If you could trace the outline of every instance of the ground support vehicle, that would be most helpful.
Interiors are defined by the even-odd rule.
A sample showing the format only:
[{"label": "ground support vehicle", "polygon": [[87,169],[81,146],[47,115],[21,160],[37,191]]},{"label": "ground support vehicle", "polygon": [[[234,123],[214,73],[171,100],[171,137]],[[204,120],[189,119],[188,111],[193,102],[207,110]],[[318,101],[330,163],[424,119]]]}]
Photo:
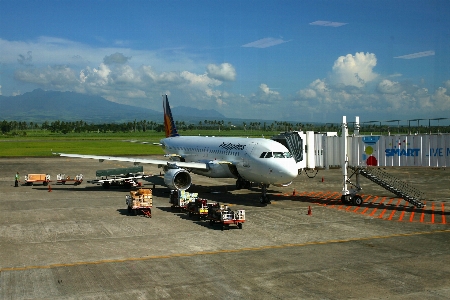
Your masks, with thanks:
[{"label": "ground support vehicle", "polygon": [[51,182],[51,176],[48,174],[28,174],[24,177],[25,181],[25,185],[33,186],[35,183],[40,183],[41,181],[43,185],[46,186]]},{"label": "ground support vehicle", "polygon": [[208,207],[208,213],[207,217],[209,220],[211,226],[217,223],[221,225],[223,230],[229,226],[229,225],[234,224],[241,230],[245,221],[245,210],[239,210],[233,211],[226,205],[219,205],[218,203]]},{"label": "ground support vehicle", "polygon": [[178,211],[180,212],[185,210],[189,202],[195,202],[198,197],[198,193],[191,193],[187,192],[184,190],[172,190],[170,195],[169,202],[171,205],[171,210],[174,211]]},{"label": "ground support vehicle", "polygon": [[67,176],[64,174],[57,174],[57,183],[61,184],[65,184],[68,182],[73,182],[74,185],[78,185],[82,183],[83,179],[83,175],[81,174],[79,174],[73,177]]},{"label": "ground support vehicle", "polygon": [[144,175],[142,166],[136,166],[138,167],[122,168],[111,169],[103,170],[96,170],[96,175],[97,179],[88,181],[88,182],[93,184],[102,185],[105,189],[113,186],[126,187],[124,188],[138,187],[142,186],[141,182],[138,182],[139,179],[143,179],[151,177],[151,175]]},{"label": "ground support vehicle", "polygon": [[200,220],[201,219],[206,219],[208,214],[208,204],[206,199],[197,198],[192,202],[188,202],[186,207],[185,209],[188,213],[190,217],[195,216]]},{"label": "ground support vehicle", "polygon": [[150,218],[152,217],[151,213],[152,203],[152,189],[140,189],[136,191],[130,191],[130,195],[126,195],[126,201],[128,213],[132,215],[136,215],[140,211],[146,216]]}]

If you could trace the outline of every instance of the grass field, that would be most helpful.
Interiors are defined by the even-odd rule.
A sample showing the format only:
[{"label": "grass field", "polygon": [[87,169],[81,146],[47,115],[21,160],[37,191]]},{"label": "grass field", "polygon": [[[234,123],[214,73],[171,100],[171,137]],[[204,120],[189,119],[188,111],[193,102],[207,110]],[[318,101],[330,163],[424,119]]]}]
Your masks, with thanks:
[{"label": "grass field", "polygon": [[[0,157],[24,157],[51,156],[53,152],[100,155],[128,156],[145,155],[163,154],[161,147],[152,144],[158,142],[165,137],[163,132],[148,131],[144,132],[114,133],[70,133],[66,134],[58,133],[51,133],[47,131],[39,130],[35,131],[18,132],[18,135],[6,135],[0,136]],[[241,130],[228,131],[208,130],[190,130],[181,132],[180,135],[225,136],[260,137],[264,136],[268,138],[278,133],[276,132]],[[145,142],[149,144],[140,143]]]}]

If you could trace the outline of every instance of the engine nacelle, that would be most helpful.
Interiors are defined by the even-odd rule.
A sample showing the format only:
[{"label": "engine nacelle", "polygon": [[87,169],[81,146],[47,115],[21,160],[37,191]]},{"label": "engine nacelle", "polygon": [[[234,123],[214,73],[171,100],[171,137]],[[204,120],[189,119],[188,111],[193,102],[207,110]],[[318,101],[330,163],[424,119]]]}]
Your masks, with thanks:
[{"label": "engine nacelle", "polygon": [[171,189],[178,190],[187,190],[191,185],[191,177],[188,171],[184,170],[186,169],[176,168],[178,169],[169,169],[165,171],[164,177],[164,181],[167,186]]}]

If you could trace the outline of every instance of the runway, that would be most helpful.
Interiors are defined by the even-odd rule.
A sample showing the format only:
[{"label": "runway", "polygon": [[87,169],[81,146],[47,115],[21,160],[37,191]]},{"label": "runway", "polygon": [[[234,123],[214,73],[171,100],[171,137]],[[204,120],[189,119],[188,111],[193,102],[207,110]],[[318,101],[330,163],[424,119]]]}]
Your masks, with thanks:
[{"label": "runway", "polygon": [[[0,299],[236,299],[369,299],[378,298],[401,299],[450,299],[450,249],[447,244],[450,239],[450,205],[449,198],[450,175],[448,170],[415,169],[391,171],[425,192],[426,208],[414,209],[393,195],[368,182],[364,182],[362,195],[365,202],[359,207],[342,205],[339,200],[341,185],[340,170],[321,170],[315,178],[299,176],[289,188],[269,187],[273,203],[263,208],[258,203],[259,189],[235,190],[233,179],[218,180],[194,175],[192,191],[197,191],[202,198],[230,205],[234,209],[246,209],[246,220],[242,229],[231,227],[223,231],[219,228],[170,210],[168,188],[155,184],[152,217],[128,215],[125,203],[126,189],[107,189],[84,182],[79,186],[51,184],[51,191],[43,185],[13,187],[15,173],[48,173],[55,179],[58,172],[73,176],[82,172],[86,180],[95,179],[95,170],[128,166],[122,163],[52,157],[48,158],[2,158],[0,176]],[[158,175],[160,170],[153,166],[144,165],[144,171]],[[144,182],[144,187],[153,188],[153,182]]]}]

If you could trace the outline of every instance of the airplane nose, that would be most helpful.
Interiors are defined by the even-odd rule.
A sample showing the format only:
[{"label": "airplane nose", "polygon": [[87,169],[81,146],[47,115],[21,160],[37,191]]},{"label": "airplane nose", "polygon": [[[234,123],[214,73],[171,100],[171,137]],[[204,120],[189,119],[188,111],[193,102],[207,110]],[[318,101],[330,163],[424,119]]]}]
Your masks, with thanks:
[{"label": "airplane nose", "polygon": [[292,179],[296,178],[298,175],[298,170],[296,164],[290,164],[288,169],[287,170],[287,176],[288,176]]}]

